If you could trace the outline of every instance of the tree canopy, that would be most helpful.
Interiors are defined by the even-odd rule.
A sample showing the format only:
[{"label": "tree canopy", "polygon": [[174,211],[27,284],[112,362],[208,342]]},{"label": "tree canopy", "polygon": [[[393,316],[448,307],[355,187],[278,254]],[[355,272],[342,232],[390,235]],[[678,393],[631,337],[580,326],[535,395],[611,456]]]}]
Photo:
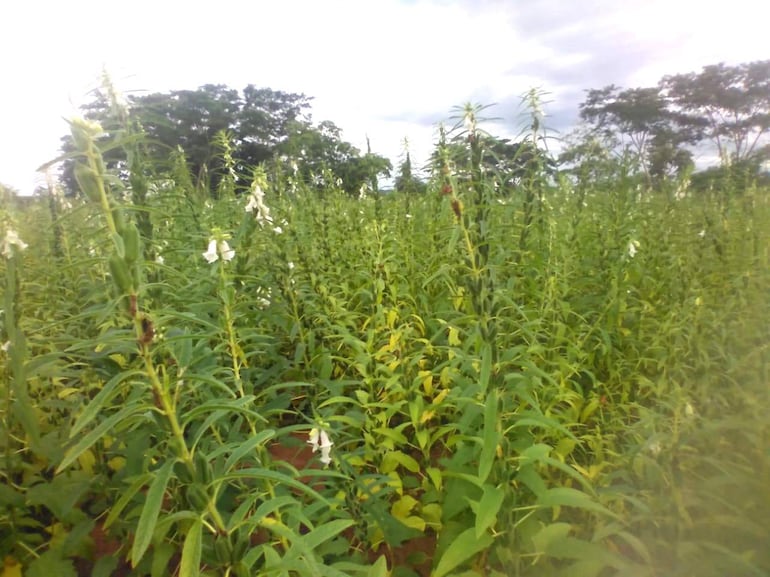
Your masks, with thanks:
[{"label": "tree canopy", "polygon": [[693,169],[693,151],[694,147],[713,146],[722,163],[754,167],[755,171],[768,156],[767,136],[770,132],[770,60],[729,66],[723,63],[704,67],[702,71],[663,77],[657,86],[626,89],[613,85],[587,91],[585,100],[580,105],[580,118],[583,124],[577,138],[561,157],[564,162],[584,162],[588,151],[596,151],[598,146],[614,153],[633,157],[649,182]]},{"label": "tree canopy", "polygon": [[[362,156],[358,149],[342,139],[340,130],[331,120],[313,124],[310,113],[311,97],[249,85],[242,92],[223,85],[207,84],[195,90],[182,90],[131,97],[127,101],[128,119],[117,117],[110,104],[109,90],[98,91],[93,102],[84,107],[86,117],[100,122],[107,130],[118,129],[128,120],[140,129],[145,137],[148,154],[161,163],[169,159],[173,150],[183,149],[189,169],[199,182],[215,194],[224,169],[221,135],[227,135],[229,152],[234,161],[236,173],[247,174],[249,169],[278,156],[290,156],[302,159],[302,176],[309,178],[309,174],[327,169],[343,180],[352,193],[374,177],[389,176],[391,168],[390,160],[370,152]],[[65,164],[63,179],[70,191],[76,190],[71,161]],[[118,168],[125,160],[118,149],[105,153],[105,158]],[[73,149],[70,135],[62,139],[65,153]]]}]

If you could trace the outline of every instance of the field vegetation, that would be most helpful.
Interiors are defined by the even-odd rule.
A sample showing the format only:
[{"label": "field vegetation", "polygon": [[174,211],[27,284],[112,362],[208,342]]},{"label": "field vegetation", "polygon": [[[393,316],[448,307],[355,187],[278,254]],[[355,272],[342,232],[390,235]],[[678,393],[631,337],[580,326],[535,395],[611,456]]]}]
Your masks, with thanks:
[{"label": "field vegetation", "polygon": [[560,169],[547,152],[537,93],[529,93],[525,127],[515,145],[485,133],[480,107],[465,106],[439,135],[427,178],[421,181],[404,162],[396,191],[376,191],[383,164],[369,152],[353,163],[354,187],[324,163],[308,168],[300,156],[274,155],[255,164],[239,160],[233,134],[218,130],[206,179],[180,149],[161,148],[107,89],[111,122],[73,119],[67,151],[74,195],[55,182],[26,203],[6,192],[0,206],[3,286],[0,419],[0,576],[384,576],[763,577],[770,571],[770,192],[744,171],[726,165],[699,189],[691,186],[692,167],[655,173],[632,149],[577,148],[572,171]]}]

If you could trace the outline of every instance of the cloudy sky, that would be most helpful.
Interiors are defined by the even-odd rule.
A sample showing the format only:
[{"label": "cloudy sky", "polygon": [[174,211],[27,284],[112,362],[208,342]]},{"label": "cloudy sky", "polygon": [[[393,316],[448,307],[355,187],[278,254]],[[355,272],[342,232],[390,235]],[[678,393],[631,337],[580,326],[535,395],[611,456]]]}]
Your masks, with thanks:
[{"label": "cloudy sky", "polygon": [[60,137],[68,132],[64,118],[73,117],[106,67],[119,89],[130,94],[195,88],[209,82],[241,89],[249,84],[313,96],[313,120],[331,120],[343,129],[343,137],[363,150],[367,134],[375,151],[398,162],[405,136],[415,161],[425,161],[434,142],[437,123],[452,116],[452,108],[465,103],[496,104],[488,113],[503,120],[491,131],[509,136],[518,133],[520,96],[532,87],[547,91],[548,126],[565,132],[575,121],[584,90],[614,83],[624,87],[652,86],[665,74],[694,71],[718,62],[733,64],[770,58],[766,27],[770,10],[756,0],[571,0],[221,0],[217,1],[133,0],[129,2],[28,0],[2,3],[0,46],[0,181],[28,194],[41,179],[34,169],[57,155]]}]

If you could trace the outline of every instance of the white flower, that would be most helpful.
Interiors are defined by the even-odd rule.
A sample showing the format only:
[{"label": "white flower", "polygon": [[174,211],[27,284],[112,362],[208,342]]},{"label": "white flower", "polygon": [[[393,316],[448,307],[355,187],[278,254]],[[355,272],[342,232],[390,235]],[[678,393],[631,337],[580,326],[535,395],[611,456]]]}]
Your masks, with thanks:
[{"label": "white flower", "polygon": [[649,443],[647,447],[652,456],[656,457],[660,454],[662,450],[662,446],[659,440],[656,440]]},{"label": "white flower", "polygon": [[321,457],[320,459],[323,464],[327,465],[331,463],[331,459],[330,454],[333,443],[325,431],[314,428],[310,431],[307,443],[311,445],[314,453],[320,449],[321,453]]},{"label": "white flower", "polygon": [[476,126],[476,120],[475,115],[472,110],[467,110],[464,116],[463,122],[466,130],[471,133],[475,132]]},{"label": "white flower", "polygon": [[288,260],[287,265],[289,269],[289,270],[293,270],[295,268],[295,264],[291,261],[289,261]]},{"label": "white flower", "polygon": [[16,231],[8,229],[2,244],[2,254],[7,258],[11,258],[13,255],[12,246],[17,246],[21,250],[25,250],[28,246],[25,242],[21,240]]},{"label": "white flower", "polygon": [[698,233],[698,235],[701,239],[705,238],[706,234],[705,228]]},{"label": "white flower", "polygon": [[231,249],[227,242],[223,240],[219,244],[218,246],[221,257],[224,261],[229,261],[233,259],[235,255],[235,250]]},{"label": "white flower", "polygon": [[283,230],[281,226],[277,226],[273,228],[273,231],[277,234],[282,234],[283,232]]},{"label": "white flower", "polygon": [[255,213],[256,220],[261,224],[265,222],[272,223],[272,219],[269,208],[264,203],[264,192],[258,183],[255,182],[250,193],[248,202],[245,208],[246,212]]},{"label": "white flower", "polygon": [[155,260],[156,263],[162,265],[165,263],[165,260],[163,256],[158,254]]},{"label": "white flower", "polygon": [[8,353],[7,352],[9,351],[11,343],[10,341],[11,340],[7,341],[1,345],[0,346],[0,351]]},{"label": "white flower", "polygon": [[637,240],[633,240],[629,242],[628,249],[628,254],[630,258],[634,258],[635,255],[640,244]]},{"label": "white flower", "polygon": [[208,263],[211,264],[217,261],[221,257],[223,261],[229,261],[233,259],[236,251],[232,250],[226,240],[217,241],[216,239],[210,239],[208,246],[207,251],[202,254]]}]

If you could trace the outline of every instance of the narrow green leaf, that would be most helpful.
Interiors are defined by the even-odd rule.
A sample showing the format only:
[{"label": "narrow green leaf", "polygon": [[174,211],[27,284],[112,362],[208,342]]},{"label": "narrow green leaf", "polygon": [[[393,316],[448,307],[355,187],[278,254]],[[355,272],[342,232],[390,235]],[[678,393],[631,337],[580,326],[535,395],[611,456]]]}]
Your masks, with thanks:
[{"label": "narrow green leaf", "polygon": [[492,354],[491,347],[487,342],[483,346],[481,353],[481,362],[479,378],[479,383],[482,393],[487,391],[491,374],[492,362]]},{"label": "narrow green leaf", "polygon": [[118,392],[117,389],[120,384],[133,376],[139,376],[143,373],[140,371],[121,371],[108,381],[94,398],[88,403],[83,411],[77,419],[69,433],[69,437],[73,438],[99,414],[106,403]]},{"label": "narrow green leaf", "polygon": [[129,487],[128,489],[122,492],[121,496],[115,504],[110,509],[104,523],[104,528],[107,529],[120,515],[126,506],[140,489],[147,484],[152,477],[151,473],[147,473],[136,478]]},{"label": "narrow green leaf", "polygon": [[198,577],[200,572],[200,565],[202,549],[202,523],[201,519],[196,519],[192,524],[185,538],[181,558],[179,570],[179,577]]},{"label": "narrow green leaf", "polygon": [[251,437],[242,443],[235,449],[232,452],[225,463],[224,470],[225,473],[229,472],[232,467],[239,462],[242,457],[264,443],[275,435],[275,431],[272,429],[267,429],[256,434],[255,436]]},{"label": "narrow green leaf", "polygon": [[448,574],[462,563],[481,551],[489,547],[494,540],[490,534],[486,533],[479,538],[476,537],[474,528],[469,528],[458,535],[451,544],[445,550],[431,576],[434,577],[443,577]]},{"label": "narrow green leaf", "polygon": [[[6,322],[6,329],[10,337],[10,350],[11,388],[13,395],[11,409],[29,438],[32,449],[36,452],[40,452],[40,431],[37,413],[34,405],[29,395],[27,380],[25,360],[27,355],[26,340],[22,331]],[[11,259],[9,266],[13,267],[15,259]]]},{"label": "narrow green leaf", "polygon": [[138,522],[131,553],[131,561],[133,568],[138,565],[150,544],[160,511],[162,507],[162,503],[166,488],[171,475],[174,460],[170,459],[156,472],[155,478],[147,491],[147,497]]},{"label": "narrow green leaf", "polygon": [[498,402],[497,391],[492,389],[487,396],[484,415],[484,420],[483,443],[479,463],[479,478],[482,483],[485,482],[491,472],[494,462],[496,454],[498,441],[497,422]]},{"label": "narrow green leaf", "polygon": [[505,493],[502,489],[489,485],[485,485],[483,489],[483,493],[477,509],[475,524],[475,538],[479,538],[485,533],[487,529],[494,525],[497,519],[497,515],[503,502]]},{"label": "narrow green leaf", "polygon": [[91,431],[80,439],[81,440],[67,451],[62,461],[57,468],[56,472],[57,474],[65,469],[117,424],[138,412],[145,411],[146,407],[135,404],[131,404],[118,411],[103,421]]},{"label": "narrow green leaf", "polygon": [[326,499],[316,491],[302,483],[282,473],[261,468],[249,468],[247,469],[240,469],[221,478],[222,481],[233,479],[251,478],[256,479],[265,479],[284,484],[300,491],[323,503],[329,503]]},{"label": "narrow green leaf", "polygon": [[548,490],[538,496],[538,505],[542,507],[550,507],[563,506],[579,508],[610,516],[614,518],[620,519],[617,515],[596,501],[590,495],[575,489],[567,487],[556,487]]},{"label": "narrow green leaf", "polygon": [[316,548],[322,543],[331,539],[355,523],[353,520],[340,519],[331,521],[320,526],[305,535],[301,536],[305,545],[308,549],[312,550]]}]

